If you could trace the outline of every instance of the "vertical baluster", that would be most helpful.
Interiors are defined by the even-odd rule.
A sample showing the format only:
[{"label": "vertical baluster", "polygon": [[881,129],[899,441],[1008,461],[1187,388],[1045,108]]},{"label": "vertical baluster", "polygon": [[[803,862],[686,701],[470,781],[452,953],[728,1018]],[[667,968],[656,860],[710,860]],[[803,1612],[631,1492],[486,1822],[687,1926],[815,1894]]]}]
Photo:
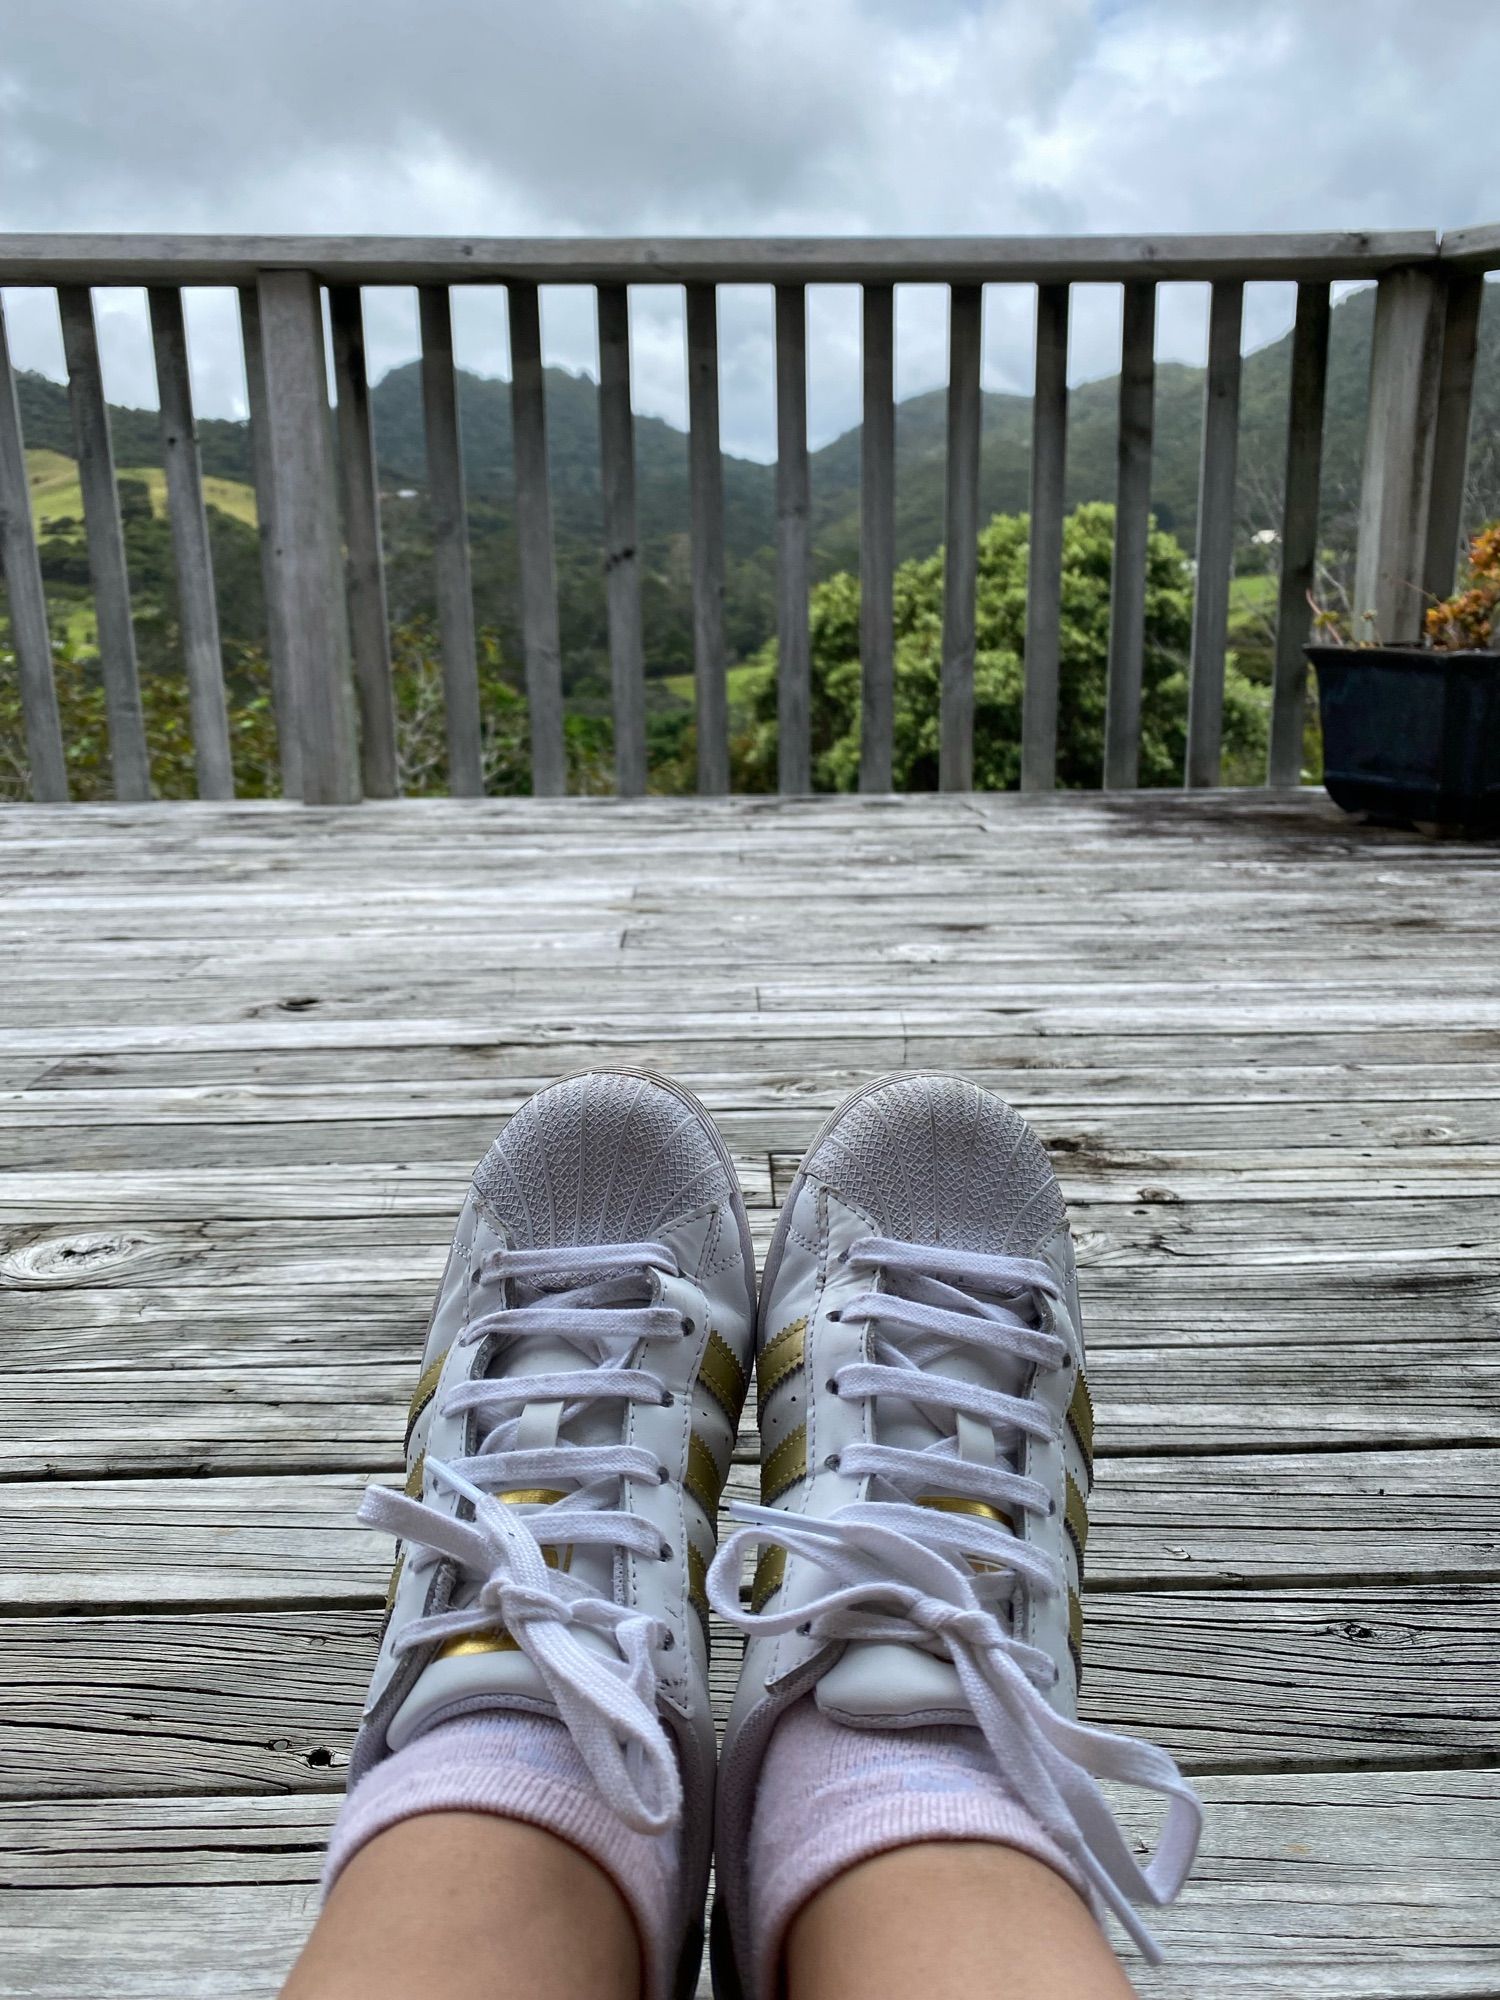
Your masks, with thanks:
[{"label": "vertical baluster", "polygon": [[1020,785],[1022,791],[1048,791],[1055,787],[1061,650],[1061,586],[1068,400],[1067,377],[1070,293],[1065,283],[1038,285],[1037,300],[1025,653]]},{"label": "vertical baluster", "polygon": [[1483,273],[1452,272],[1444,282],[1444,324],[1434,442],[1423,594],[1428,603],[1445,597],[1452,591],[1461,534],[1479,323],[1484,291]]},{"label": "vertical baluster", "polygon": [[511,359],[516,510],[523,636],[531,730],[533,791],[538,796],[562,795],[567,787],[561,662],[538,289],[534,284],[513,283],[508,292]]},{"label": "vertical baluster", "polygon": [[444,285],[419,286],[422,396],[434,551],[435,583],[444,684],[449,793],[455,797],[483,796],[482,748],[468,530],[449,294]]},{"label": "vertical baluster", "polygon": [[607,605],[611,669],[616,789],[620,796],[637,796],[645,792],[647,775],[644,699],[644,666],[631,391],[628,289],[622,285],[599,286],[597,300],[600,359],[600,433]]},{"label": "vertical baluster", "polygon": [[217,607],[191,391],[182,296],[178,288],[154,286],[147,291],[158,391],[161,439],[178,587],[179,619],[188,689],[198,795],[204,799],[229,799],[234,795]]},{"label": "vertical baluster", "polygon": [[1103,783],[1107,789],[1133,788],[1138,782],[1141,725],[1146,569],[1149,543],[1154,391],[1155,285],[1149,281],[1129,281],[1124,287],[1116,500]]},{"label": "vertical baluster", "polygon": [[338,444],[353,673],[359,713],[362,785],[366,797],[389,798],[398,794],[398,776],[390,643],[383,560],[376,451],[367,373],[360,287],[336,284],[328,293],[335,375]]},{"label": "vertical baluster", "polygon": [[811,682],[809,617],[810,551],[810,487],[807,434],[806,293],[801,286],[776,286],[775,296],[777,424],[778,448],[776,494],[777,518],[778,638],[777,714],[778,720],[778,790],[784,794],[801,794],[811,790],[810,714]]},{"label": "vertical baluster", "polygon": [[258,293],[254,285],[245,285],[238,293],[257,519],[257,528],[268,651],[283,797],[301,798],[300,732],[289,674],[287,644],[282,625],[281,593],[277,585],[272,460]]},{"label": "vertical baluster", "polygon": [[287,683],[300,737],[299,768],[302,800],[315,806],[353,803],[361,796],[341,541],[338,520],[320,285],[309,271],[262,271],[258,280],[259,323],[266,395],[274,540],[273,591],[275,626],[285,635]]},{"label": "vertical baluster", "polygon": [[4,577],[12,648],[15,654],[26,741],[31,797],[39,803],[68,802],[69,796],[44,592],[33,523],[23,437],[3,307],[0,302],[0,573]]},{"label": "vertical baluster", "polygon": [[1416,641],[1423,621],[1422,585],[1428,547],[1428,509],[1435,438],[1442,339],[1441,277],[1426,267],[1395,270],[1382,276],[1377,288],[1353,603],[1357,638],[1373,637],[1388,645]]},{"label": "vertical baluster", "polygon": [[943,638],[940,703],[940,788],[945,791],[972,789],[973,776],[975,617],[977,577],[978,492],[981,412],[980,375],[982,288],[971,284],[950,287],[950,362],[947,413]]},{"label": "vertical baluster", "polygon": [[698,786],[701,795],[726,794],[729,783],[728,725],[724,621],[724,530],[722,465],[720,449],[716,294],[713,285],[691,284],[686,287],[689,406],[689,454],[692,534],[691,538]]},{"label": "vertical baluster", "polygon": [[1223,280],[1212,287],[1201,450],[1185,784],[1189,787],[1217,787],[1222,776],[1222,722],[1230,582],[1233,563],[1235,490],[1239,417],[1243,283]]},{"label": "vertical baluster", "polygon": [[1326,282],[1299,283],[1293,339],[1268,771],[1271,786],[1294,786],[1300,783],[1305,723],[1307,665],[1303,650],[1312,619],[1309,595],[1315,580],[1331,292]]},{"label": "vertical baluster", "polygon": [[130,594],[108,416],[104,394],[91,292],[85,286],[59,286],[57,295],[68,374],[69,400],[82,495],[108,725],[114,794],[119,800],[142,800],[150,797],[150,766],[142,714]]},{"label": "vertical baluster", "polygon": [[866,285],[862,295],[863,407],[860,471],[861,489],[860,565],[861,738],[860,791],[888,792],[893,786],[894,701],[893,580],[895,559],[894,470],[895,418],[894,391],[894,293],[891,285]]}]

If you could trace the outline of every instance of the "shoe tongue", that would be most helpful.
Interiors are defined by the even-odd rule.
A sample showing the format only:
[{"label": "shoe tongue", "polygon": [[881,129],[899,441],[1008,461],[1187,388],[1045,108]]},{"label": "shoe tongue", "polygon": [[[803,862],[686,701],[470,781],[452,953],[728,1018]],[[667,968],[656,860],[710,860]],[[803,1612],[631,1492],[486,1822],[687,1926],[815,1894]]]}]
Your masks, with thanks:
[{"label": "shoe tongue", "polygon": [[[555,1716],[559,1713],[543,1678],[527,1655],[508,1636],[497,1648],[491,1635],[475,1635],[474,1640],[454,1642],[451,1650],[442,1650],[424,1669],[392,1719],[387,1733],[391,1749],[398,1749],[424,1731],[458,1714],[493,1709],[518,1709]],[[608,1659],[615,1654],[607,1638],[591,1630],[575,1628],[575,1635],[582,1645]]]}]

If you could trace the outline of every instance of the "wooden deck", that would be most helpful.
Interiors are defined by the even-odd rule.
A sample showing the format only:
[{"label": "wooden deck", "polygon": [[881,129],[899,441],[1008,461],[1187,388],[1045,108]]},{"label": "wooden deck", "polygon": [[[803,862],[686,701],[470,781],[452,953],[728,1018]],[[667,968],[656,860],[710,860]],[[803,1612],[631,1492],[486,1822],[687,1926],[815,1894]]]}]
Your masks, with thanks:
[{"label": "wooden deck", "polygon": [[0,1280],[5,1341],[1,1993],[19,2000],[243,2000],[272,1993],[310,1919],[318,1862],[371,1660],[388,1552],[352,1520],[363,1481],[393,1472],[419,1337],[469,1168],[507,1115],[537,1083],[589,1062],[666,1065],[706,1098],[738,1160],[762,1246],[799,1149],[849,1085],[899,1065],[958,1068],[1012,1096],[1052,1145],[1078,1233],[1101,1445],[1089,1597],[1087,1712],[1164,1740],[1201,1780],[1210,1815],[1200,1875],[1162,1927],[1173,1960],[1138,1983],[1146,1996],[1493,1996],[1500,1993],[1497,1674],[1500,1670],[1500,850],[1358,829],[1312,795],[589,802],[9,810],[1,819]]}]

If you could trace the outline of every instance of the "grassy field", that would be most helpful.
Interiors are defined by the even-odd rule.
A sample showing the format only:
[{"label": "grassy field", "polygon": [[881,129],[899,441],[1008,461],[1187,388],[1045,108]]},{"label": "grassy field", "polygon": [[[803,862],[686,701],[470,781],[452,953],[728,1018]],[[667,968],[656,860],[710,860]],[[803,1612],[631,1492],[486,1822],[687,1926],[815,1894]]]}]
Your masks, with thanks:
[{"label": "grassy field", "polygon": [[[742,701],[746,695],[750,678],[759,670],[749,665],[729,667],[726,675],[728,698],[732,704]],[[680,699],[691,704],[695,698],[694,677],[690,674],[665,677],[658,683]]]},{"label": "grassy field", "polygon": [[[67,456],[48,450],[27,450],[28,477],[34,517],[39,534],[53,533],[57,523],[68,519],[80,523],[77,532],[82,533],[83,505],[76,462]],[[208,475],[203,479],[204,503],[252,527],[257,519],[254,491],[248,484]],[[166,476],[163,468],[123,468],[117,469],[117,478],[139,481],[147,487],[155,515],[165,517],[167,510]]]},{"label": "grassy field", "polygon": [[1230,587],[1230,610],[1232,616],[1256,612],[1270,613],[1274,611],[1278,588],[1278,580],[1275,574],[1267,572],[1233,576]]}]

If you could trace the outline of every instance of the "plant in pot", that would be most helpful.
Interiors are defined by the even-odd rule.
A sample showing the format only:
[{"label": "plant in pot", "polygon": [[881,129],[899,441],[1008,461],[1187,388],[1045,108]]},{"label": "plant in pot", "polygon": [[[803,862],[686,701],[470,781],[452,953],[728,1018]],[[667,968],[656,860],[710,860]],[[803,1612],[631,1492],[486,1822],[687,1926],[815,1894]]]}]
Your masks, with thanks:
[{"label": "plant in pot", "polygon": [[1352,637],[1342,615],[1314,604],[1314,639],[1305,649],[1317,675],[1326,789],[1340,807],[1387,821],[1487,833],[1500,832],[1500,521],[1481,529],[1470,546],[1467,577],[1454,595],[1427,610],[1425,645],[1388,645]]}]

